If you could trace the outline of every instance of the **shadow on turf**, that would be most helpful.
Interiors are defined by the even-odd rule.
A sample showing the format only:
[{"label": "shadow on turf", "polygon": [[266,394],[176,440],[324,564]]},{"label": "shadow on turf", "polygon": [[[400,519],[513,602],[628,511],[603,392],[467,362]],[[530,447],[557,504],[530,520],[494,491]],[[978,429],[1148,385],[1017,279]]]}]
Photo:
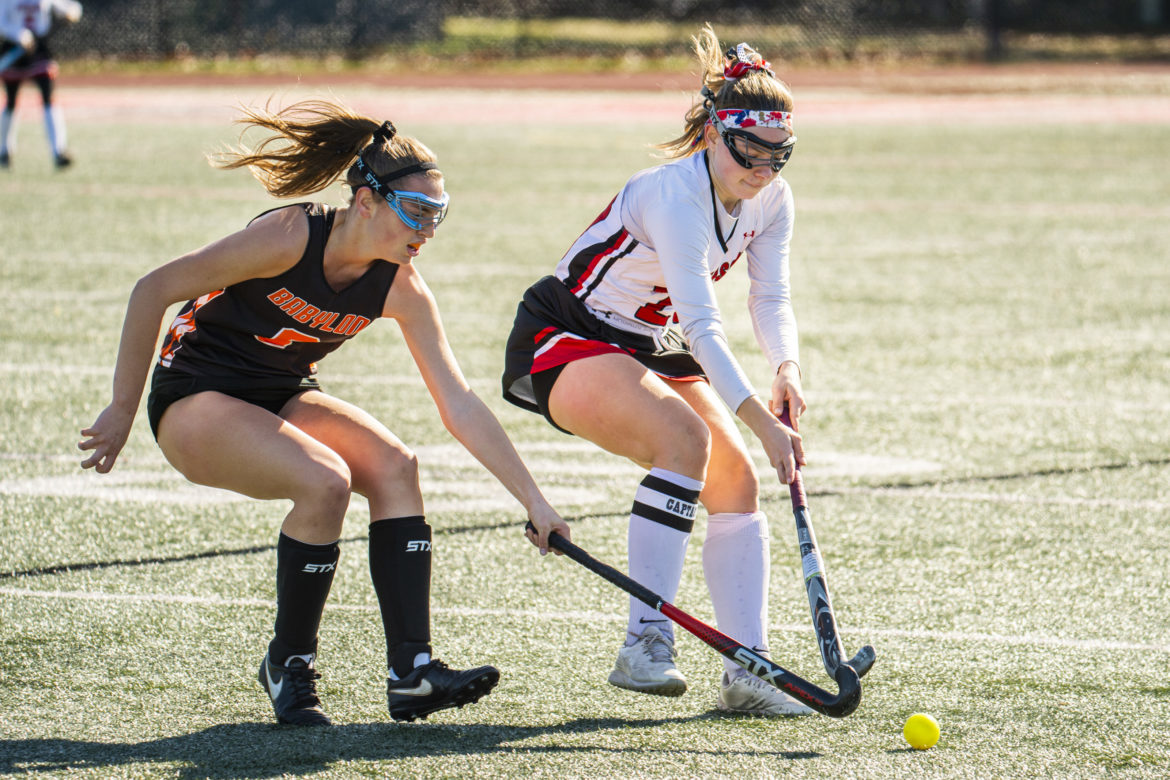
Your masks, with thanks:
[{"label": "shadow on turf", "polygon": [[[276,544],[213,550],[178,555],[61,564],[37,567],[18,571],[0,572],[0,580],[52,575],[100,569],[136,567],[157,564],[182,563],[201,559],[249,555],[276,551]],[[515,528],[521,528],[514,521],[487,525],[476,525],[433,529],[436,534],[449,535]],[[564,518],[569,522],[576,522],[587,519],[617,516],[617,512]],[[338,545],[368,540],[367,535],[339,539]]]},{"label": "shadow on turf", "polygon": [[[1022,472],[950,477],[919,481],[893,482],[869,486],[877,489],[914,489],[968,483],[992,482],[1125,469],[1146,466],[1160,467],[1170,465],[1170,458],[1154,458],[1081,466],[1048,468]],[[79,571],[173,563],[218,557],[239,556],[275,551],[275,545],[262,545],[242,548],[224,549],[170,556],[62,564],[38,567],[17,571],[0,572],[0,580],[52,575]],[[516,522],[434,529],[436,534],[449,535],[516,528]],[[590,519],[618,517],[628,513],[624,512],[597,513],[564,518],[570,523]],[[840,496],[839,492],[829,488],[808,491],[809,497]],[[366,536],[342,538],[340,544],[366,540]]]},{"label": "shadow on turf", "polygon": [[402,760],[484,755],[609,754],[647,755],[655,752],[723,757],[738,755],[803,760],[821,757],[813,751],[774,751],[648,747],[636,739],[616,741],[610,733],[602,743],[581,745],[526,745],[513,743],[544,736],[611,732],[658,727],[716,718],[713,714],[693,717],[629,720],[617,718],[586,718],[548,726],[518,726],[378,723],[342,725],[324,729],[307,729],[255,723],[218,725],[195,733],[136,743],[110,743],[62,739],[0,740],[0,773],[6,775],[137,766],[156,764],[180,764],[179,777],[226,777],[263,778],[328,770],[337,761],[385,762],[387,775],[403,772],[393,765]]}]

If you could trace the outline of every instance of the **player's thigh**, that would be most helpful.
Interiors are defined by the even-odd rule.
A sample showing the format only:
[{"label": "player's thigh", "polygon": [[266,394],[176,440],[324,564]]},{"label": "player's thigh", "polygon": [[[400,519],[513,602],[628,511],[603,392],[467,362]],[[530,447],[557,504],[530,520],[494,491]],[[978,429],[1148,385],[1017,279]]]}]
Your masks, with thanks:
[{"label": "player's thigh", "polygon": [[418,492],[418,469],[415,454],[383,424],[358,406],[320,391],[311,391],[300,394],[289,400],[281,410],[281,416],[338,454],[347,464],[351,472],[353,489],[368,498],[387,492]]},{"label": "player's thigh", "polygon": [[700,498],[709,512],[748,512],[756,510],[759,490],[758,477],[746,443],[731,413],[707,382],[677,382],[668,380],[667,384],[677,392],[706,423],[711,436],[711,452],[708,465],[706,484]]},{"label": "player's thigh", "polygon": [[158,443],[169,462],[192,482],[230,490],[259,499],[289,498],[296,500],[314,494],[328,500],[333,492],[337,501],[347,500],[349,488],[349,470],[342,458],[327,446],[291,423],[257,405],[209,390],[185,397],[168,406],[159,424]]},{"label": "player's thigh", "polygon": [[701,478],[706,462],[709,435],[703,421],[687,403],[660,378],[629,356],[620,354],[603,354],[572,362],[564,367],[549,396],[549,414],[561,427],[610,451],[645,465],[657,465]]}]

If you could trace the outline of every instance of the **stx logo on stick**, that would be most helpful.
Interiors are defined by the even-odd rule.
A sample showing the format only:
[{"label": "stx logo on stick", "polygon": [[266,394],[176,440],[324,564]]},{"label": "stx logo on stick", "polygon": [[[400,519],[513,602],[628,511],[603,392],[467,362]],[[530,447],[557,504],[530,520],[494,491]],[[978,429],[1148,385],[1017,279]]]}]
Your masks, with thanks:
[{"label": "stx logo on stick", "polygon": [[779,687],[776,679],[778,672],[773,666],[757,655],[744,647],[738,647],[734,654],[733,660],[754,675],[764,680],[775,687]]}]

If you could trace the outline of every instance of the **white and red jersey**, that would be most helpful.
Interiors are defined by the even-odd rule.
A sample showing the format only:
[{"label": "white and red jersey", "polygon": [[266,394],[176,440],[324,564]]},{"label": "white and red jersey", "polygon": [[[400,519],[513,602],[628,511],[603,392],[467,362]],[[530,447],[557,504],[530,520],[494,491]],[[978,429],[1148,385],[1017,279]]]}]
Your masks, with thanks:
[{"label": "white and red jersey", "polygon": [[0,0],[0,37],[15,42],[20,40],[21,30],[28,29],[38,38],[44,38],[50,31],[53,21],[52,17],[55,12],[67,17],[74,16],[79,19],[81,12],[81,4],[75,0]]},{"label": "white and red jersey", "polygon": [[789,249],[794,219],[793,197],[788,183],[778,176],[754,198],[740,202],[737,214],[729,214],[715,194],[707,167],[706,152],[679,159],[635,174],[605,210],[575,242],[560,261],[554,274],[602,320],[620,329],[653,336],[678,322],[693,354],[722,398],[734,412],[754,391],[728,346],[713,285],[738,263],[746,265],[750,282],[748,304],[756,337],[774,372],[785,361],[798,361],[797,329],[789,292]]}]

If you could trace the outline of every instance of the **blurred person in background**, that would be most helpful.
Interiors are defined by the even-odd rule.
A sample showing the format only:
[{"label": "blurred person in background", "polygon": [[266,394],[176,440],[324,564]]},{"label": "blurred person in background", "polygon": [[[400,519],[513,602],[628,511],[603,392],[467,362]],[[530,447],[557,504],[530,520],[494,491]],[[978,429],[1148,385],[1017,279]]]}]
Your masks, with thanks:
[{"label": "blurred person in background", "polygon": [[0,78],[4,83],[6,100],[3,112],[0,116],[0,167],[10,167],[14,141],[14,117],[18,91],[23,81],[32,80],[39,87],[42,97],[46,133],[55,165],[60,169],[68,166],[73,162],[67,150],[67,139],[64,118],[60,108],[53,104],[53,95],[58,67],[48,47],[48,40],[57,18],[74,24],[82,17],[82,4],[73,0],[0,0]]}]

